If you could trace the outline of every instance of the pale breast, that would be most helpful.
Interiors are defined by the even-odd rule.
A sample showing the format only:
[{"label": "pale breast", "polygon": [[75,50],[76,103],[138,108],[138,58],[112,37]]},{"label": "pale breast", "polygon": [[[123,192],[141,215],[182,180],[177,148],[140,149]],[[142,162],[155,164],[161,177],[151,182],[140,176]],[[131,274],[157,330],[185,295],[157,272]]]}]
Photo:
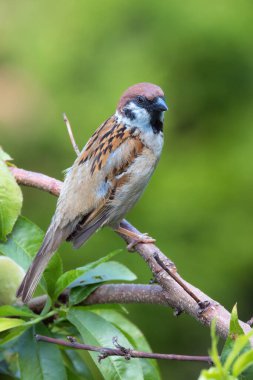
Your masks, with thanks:
[{"label": "pale breast", "polygon": [[134,205],[138,200],[142,194],[149,181],[158,162],[159,157],[155,156],[153,152],[148,148],[144,148],[141,156],[137,157],[133,163],[129,168],[122,176],[128,176],[128,180],[115,192],[114,198],[111,202],[112,207],[111,209],[109,225],[116,227],[126,214]]}]

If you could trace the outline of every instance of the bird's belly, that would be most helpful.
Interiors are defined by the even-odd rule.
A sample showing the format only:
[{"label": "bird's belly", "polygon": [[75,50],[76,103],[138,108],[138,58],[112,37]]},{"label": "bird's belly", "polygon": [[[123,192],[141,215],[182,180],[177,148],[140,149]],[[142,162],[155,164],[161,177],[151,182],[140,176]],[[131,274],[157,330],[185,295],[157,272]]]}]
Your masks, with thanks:
[{"label": "bird's belly", "polygon": [[116,193],[112,203],[113,207],[110,217],[109,225],[116,227],[124,217],[126,214],[134,205],[138,200],[142,194],[156,166],[158,159],[154,155],[150,155],[146,156],[144,155],[139,157],[136,161],[131,167],[127,174],[131,179],[118,189]]}]

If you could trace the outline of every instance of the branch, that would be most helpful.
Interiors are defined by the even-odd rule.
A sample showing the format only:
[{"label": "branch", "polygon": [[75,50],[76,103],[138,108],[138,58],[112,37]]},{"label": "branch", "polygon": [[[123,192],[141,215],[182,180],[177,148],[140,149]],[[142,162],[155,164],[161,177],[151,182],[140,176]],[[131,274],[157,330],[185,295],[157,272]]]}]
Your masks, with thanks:
[{"label": "branch", "polygon": [[[195,300],[164,270],[164,266],[172,270],[176,273],[176,269],[173,263],[160,251],[158,247],[153,244],[147,244],[139,243],[134,247],[140,256],[147,262],[158,284],[162,287],[164,296],[168,305],[175,309],[179,313],[183,311],[190,315],[205,326],[210,326],[212,319],[216,318],[216,324],[217,332],[221,337],[226,338],[229,330],[230,314],[223,306],[209,297],[200,290],[188,283],[177,274],[177,278],[189,289],[194,293],[197,298],[203,302],[209,302],[209,306],[201,312]],[[47,191],[52,194],[58,196],[60,192],[61,182],[53,178],[37,173],[27,171],[13,167],[8,167],[16,179],[18,183],[22,185],[35,187],[42,190]],[[138,230],[125,220],[121,224],[122,227],[140,235]],[[249,332],[251,329],[247,323],[239,322],[245,333]],[[133,242],[131,238],[123,236],[121,237],[129,244]],[[163,262],[163,267],[156,261],[159,256],[159,262]],[[253,337],[251,341],[253,343]]]},{"label": "branch", "polygon": [[[116,304],[120,303],[125,304],[134,303],[153,304],[165,306],[169,306],[168,305],[165,294],[162,288],[158,285],[130,284],[106,284],[100,286],[94,291],[83,301],[79,305],[109,304]],[[29,308],[35,312],[35,313],[40,314],[44,307],[47,300],[47,295],[43,295],[34,298],[30,300],[28,304]],[[60,296],[59,298],[62,303],[68,303],[69,291],[65,290]]]},{"label": "branch", "polygon": [[92,351],[98,352],[100,354],[98,358],[99,362],[104,359],[110,356],[119,356],[123,357],[127,360],[130,360],[132,358],[138,358],[161,359],[167,360],[188,361],[195,361],[212,363],[211,357],[207,356],[194,356],[184,355],[166,354],[154,353],[138,351],[128,348],[126,348],[120,345],[119,344],[116,337],[113,338],[113,343],[115,348],[102,347],[77,343],[74,337],[68,337],[69,341],[64,341],[66,340],[52,338],[47,336],[39,335],[35,335],[36,340],[59,345],[61,346],[68,347],[81,350]]},{"label": "branch", "polygon": [[25,186],[36,188],[47,192],[55,196],[59,196],[62,184],[62,182],[58,180],[52,178],[40,173],[32,172],[17,168],[18,167],[10,166],[9,169],[11,171],[15,178],[18,184]]}]

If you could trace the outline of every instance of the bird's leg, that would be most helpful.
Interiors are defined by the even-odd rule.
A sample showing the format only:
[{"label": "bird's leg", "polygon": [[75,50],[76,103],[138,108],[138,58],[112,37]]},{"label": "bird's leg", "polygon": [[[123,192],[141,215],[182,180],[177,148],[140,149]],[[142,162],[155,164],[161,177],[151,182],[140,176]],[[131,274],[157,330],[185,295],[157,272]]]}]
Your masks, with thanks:
[{"label": "bird's leg", "polygon": [[133,251],[135,246],[140,243],[146,244],[153,243],[156,241],[156,240],[150,237],[145,233],[140,235],[126,229],[120,226],[115,230],[115,231],[122,235],[123,235],[132,239],[134,240],[129,244],[128,243],[127,248],[129,251]]}]

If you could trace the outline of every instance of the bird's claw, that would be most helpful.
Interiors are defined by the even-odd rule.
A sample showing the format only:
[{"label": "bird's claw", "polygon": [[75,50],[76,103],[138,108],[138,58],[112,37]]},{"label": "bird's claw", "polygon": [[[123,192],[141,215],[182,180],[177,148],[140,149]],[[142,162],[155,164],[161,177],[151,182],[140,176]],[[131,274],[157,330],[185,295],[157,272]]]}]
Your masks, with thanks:
[{"label": "bird's claw", "polygon": [[135,246],[138,244],[148,244],[156,242],[156,240],[149,236],[148,235],[147,233],[143,233],[141,236],[140,234],[138,238],[133,240],[130,244],[127,245],[127,249],[129,252],[133,252],[135,250]]}]

